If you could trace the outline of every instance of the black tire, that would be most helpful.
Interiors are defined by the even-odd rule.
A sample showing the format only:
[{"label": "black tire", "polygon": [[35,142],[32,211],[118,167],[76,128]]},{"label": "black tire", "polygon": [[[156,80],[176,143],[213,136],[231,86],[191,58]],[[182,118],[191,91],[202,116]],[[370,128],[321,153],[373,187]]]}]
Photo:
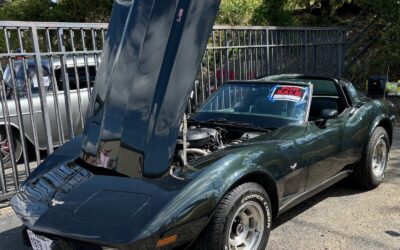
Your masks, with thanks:
[{"label": "black tire", "polygon": [[[252,224],[254,228],[262,225],[263,229],[258,234],[256,229],[255,232],[255,244],[250,250],[264,250],[266,247],[270,233],[272,221],[272,212],[270,200],[266,191],[259,185],[255,183],[246,183],[237,187],[224,196],[220,202],[212,219],[209,224],[202,233],[199,238],[190,249],[205,250],[227,250],[231,249],[229,245],[229,239],[233,239],[252,237],[252,233],[247,230],[250,226],[246,227],[246,223],[242,223],[242,219],[238,216],[244,214],[239,212],[242,211],[248,215],[253,208],[255,217],[250,217],[248,225]],[[263,219],[259,217],[260,224],[256,223],[257,214],[260,214],[260,210],[263,213]],[[247,211],[246,209],[252,209]],[[249,248],[251,245],[249,242]]]},{"label": "black tire", "polygon": [[[7,169],[12,167],[11,158],[11,154],[9,139],[8,141],[6,130],[4,126],[0,128],[0,152],[2,159],[4,168]],[[12,141],[13,139],[15,158],[16,162],[18,162],[21,157],[22,153],[22,148],[20,139],[18,131],[14,130],[13,131],[13,136]]]},{"label": "black tire", "polygon": [[[385,129],[381,127],[377,127],[370,138],[361,158],[360,162],[356,165],[355,170],[353,175],[354,179],[359,186],[367,190],[371,190],[379,186],[383,182],[385,175],[388,161],[389,157],[390,147],[390,140],[388,135]],[[382,164],[375,164],[374,157],[374,153],[376,149],[382,147],[386,148],[381,151],[385,150],[381,157],[375,157],[381,159]],[[379,169],[379,172],[377,166],[382,165]],[[377,150],[380,151],[380,149]]]}]

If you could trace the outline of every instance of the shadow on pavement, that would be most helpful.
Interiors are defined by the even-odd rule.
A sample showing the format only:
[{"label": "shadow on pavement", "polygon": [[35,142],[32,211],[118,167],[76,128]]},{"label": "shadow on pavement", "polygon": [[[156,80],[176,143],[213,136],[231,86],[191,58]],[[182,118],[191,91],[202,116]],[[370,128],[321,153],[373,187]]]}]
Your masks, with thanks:
[{"label": "shadow on pavement", "polygon": [[13,249],[17,250],[30,250],[31,248],[24,246],[22,242],[22,237],[20,232],[21,232],[22,227],[18,227],[0,233],[0,249],[3,250],[9,250]]},{"label": "shadow on pavement", "polygon": [[296,217],[302,213],[308,210],[314,206],[328,198],[337,197],[356,195],[362,193],[366,192],[365,190],[358,188],[352,183],[350,178],[343,180],[325,190],[318,194],[306,200],[279,216],[279,217],[275,222],[273,228],[277,228],[280,226]]}]

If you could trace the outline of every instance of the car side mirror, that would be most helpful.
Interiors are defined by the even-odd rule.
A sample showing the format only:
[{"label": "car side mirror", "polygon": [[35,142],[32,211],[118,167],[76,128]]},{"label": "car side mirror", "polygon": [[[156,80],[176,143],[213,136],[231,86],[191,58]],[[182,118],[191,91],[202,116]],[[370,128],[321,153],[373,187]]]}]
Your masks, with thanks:
[{"label": "car side mirror", "polygon": [[337,118],[338,116],[339,115],[337,110],[333,109],[323,109],[321,113],[321,119],[317,120],[317,125],[322,128],[325,128],[326,126],[327,121],[330,120]]},{"label": "car side mirror", "polygon": [[192,113],[194,113],[200,108],[201,104],[194,104],[196,105],[192,105]]},{"label": "car side mirror", "polygon": [[338,117],[338,111],[334,109],[324,109],[323,111],[322,109],[321,115],[322,119],[327,120],[329,120],[334,119]]}]

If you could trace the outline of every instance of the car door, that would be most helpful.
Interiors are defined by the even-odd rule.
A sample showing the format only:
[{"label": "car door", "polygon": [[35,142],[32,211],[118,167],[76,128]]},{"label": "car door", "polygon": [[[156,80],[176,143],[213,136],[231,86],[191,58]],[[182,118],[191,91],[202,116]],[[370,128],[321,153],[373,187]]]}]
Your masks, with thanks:
[{"label": "car door", "polygon": [[304,146],[305,145],[307,126],[305,125],[292,125],[278,131],[283,135],[282,137],[286,138],[291,137],[288,141],[280,146],[280,152],[285,152],[281,160],[285,162],[284,167],[282,171],[289,173],[283,177],[279,182],[280,188],[282,191],[282,205],[285,205],[289,203],[295,198],[305,191],[304,187],[305,188],[307,173],[308,154]]},{"label": "car door", "polygon": [[328,121],[324,127],[320,127],[317,122],[309,122],[307,129],[305,143],[308,150],[309,157],[309,163],[306,184],[306,190],[310,189],[314,187],[337,174],[343,169],[344,165],[343,166],[344,161],[342,157],[344,152],[342,144],[344,132],[345,118],[346,117],[342,116]]}]

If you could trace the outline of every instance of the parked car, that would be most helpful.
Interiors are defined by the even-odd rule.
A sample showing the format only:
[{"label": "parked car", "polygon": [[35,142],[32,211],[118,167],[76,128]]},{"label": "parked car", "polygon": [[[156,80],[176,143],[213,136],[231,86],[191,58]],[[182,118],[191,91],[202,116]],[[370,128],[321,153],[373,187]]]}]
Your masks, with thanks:
[{"label": "parked car", "polygon": [[[27,59],[25,69],[21,59],[14,61],[14,73],[17,90],[17,95],[20,101],[22,112],[25,138],[29,145],[34,145],[34,131],[29,109],[29,101],[26,86],[31,86],[32,100],[32,104],[39,146],[39,150],[45,150],[47,146],[46,144],[45,133],[41,111],[41,107],[36,65],[34,59]],[[60,57],[56,57],[51,60],[47,58],[42,59],[43,80],[46,91],[46,96],[50,121],[52,139],[55,147],[61,146],[62,142],[71,139],[67,124],[67,117]],[[71,103],[71,108],[70,112],[74,123],[74,133],[79,134],[82,130],[82,121],[80,113],[86,111],[89,100],[88,86],[92,86],[95,80],[96,72],[95,56],[87,56],[86,59],[82,56],[75,56],[78,78],[78,80],[75,73],[75,65],[73,56],[66,57],[66,65],[69,82]],[[10,71],[10,67],[5,67],[3,79],[6,87],[6,102],[9,112],[10,121],[13,132],[15,157],[18,162],[22,154],[21,140],[19,134],[20,126],[18,122],[12,75]],[[3,164],[7,167],[11,166],[10,153],[10,144],[7,137],[4,116],[1,106],[0,107],[0,144],[3,160]],[[57,114],[60,115],[62,133],[59,134],[57,123]],[[58,104],[59,112],[56,111],[56,105],[54,95],[54,91],[56,92]],[[81,108],[79,107],[77,82],[80,86],[79,96],[81,100]],[[25,76],[29,79],[28,85]],[[87,67],[85,61],[87,60]],[[86,69],[88,73],[86,76]]]},{"label": "parked car", "polygon": [[[227,82],[209,98],[189,120],[187,165],[185,165],[181,137],[170,169],[172,174],[146,181],[132,177],[132,170],[111,164],[103,167],[115,170],[116,172],[99,171],[82,163],[77,164],[67,163],[79,156],[82,137],[76,139],[55,153],[22,187],[22,192],[13,198],[12,206],[28,228],[53,240],[76,240],[118,248],[123,246],[129,249],[153,249],[162,237],[171,236],[179,238],[170,248],[186,243],[205,245],[205,249],[240,249],[265,249],[273,220],[291,207],[345,178],[352,177],[365,189],[376,188],[384,179],[396,118],[394,107],[387,101],[372,101],[356,91],[350,82],[336,78],[287,75],[257,81]],[[40,184],[46,181],[46,193],[39,190]],[[126,227],[134,228],[125,233],[119,231]],[[101,160],[95,164],[101,166]]]},{"label": "parked car", "polygon": [[267,244],[273,221],[286,210],[342,179],[352,177],[364,188],[373,189],[383,181],[393,134],[393,128],[397,120],[394,106],[386,100],[371,100],[358,93],[350,82],[338,78],[322,76],[289,75],[275,76],[255,81],[226,82],[187,120],[184,114],[218,9],[219,0],[167,1],[115,1],[103,54],[103,61],[99,68],[83,134],[65,144],[43,162],[22,185],[19,192],[11,199],[11,205],[24,224],[23,233],[25,241],[36,249],[223,249],[264,250]]}]

